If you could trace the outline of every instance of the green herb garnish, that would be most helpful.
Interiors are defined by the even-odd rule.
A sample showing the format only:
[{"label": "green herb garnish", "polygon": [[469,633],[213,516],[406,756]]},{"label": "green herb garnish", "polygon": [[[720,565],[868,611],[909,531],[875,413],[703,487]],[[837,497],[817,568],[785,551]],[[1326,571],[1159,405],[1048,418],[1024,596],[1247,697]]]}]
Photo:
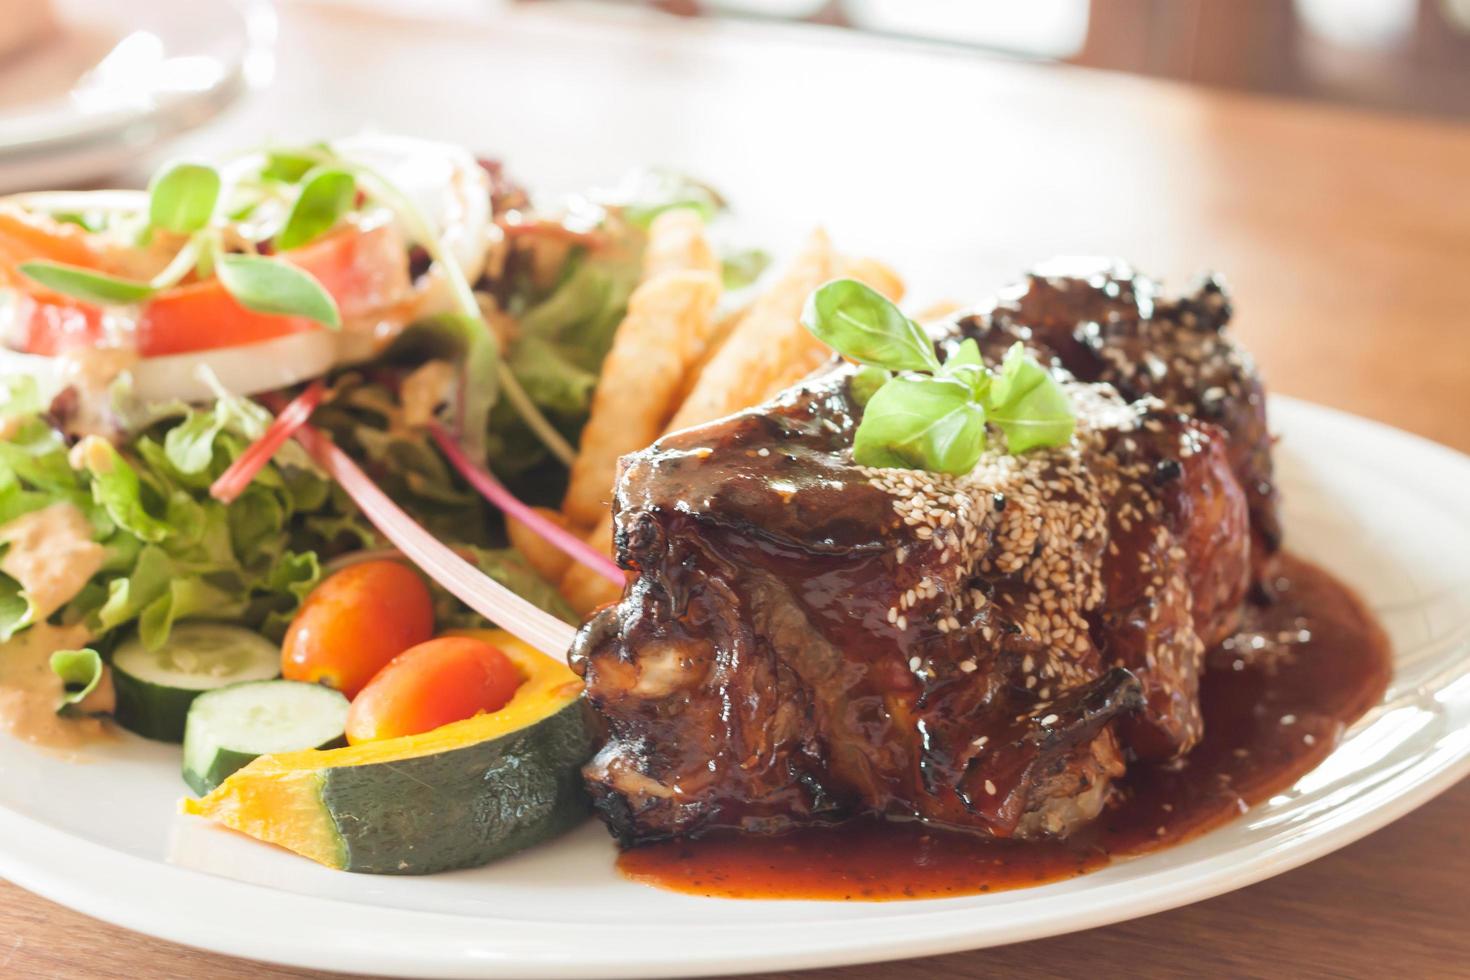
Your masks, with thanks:
[{"label": "green herb garnish", "polygon": [[[167,266],[149,282],[127,279],[76,266],[42,260],[23,263],[18,268],[28,278],[53,291],[99,306],[140,305],[194,273],[203,280],[217,274],[223,287],[245,308],[261,313],[304,317],[334,328],[340,327],[341,317],[335,301],[311,274],[275,257],[224,253],[216,213],[223,184],[219,172],[205,164],[183,163],[166,168],[151,181],[148,200],[148,227],[188,236]],[[282,234],[289,248],[307,244],[334,226],[351,206],[355,193],[355,178],[339,168],[319,168],[307,176]]]},{"label": "green herb garnish", "polygon": [[356,182],[352,174],[338,167],[326,166],[317,168],[304,177],[301,188],[283,227],[275,238],[275,246],[282,251],[294,249],[307,244],[329,231],[352,209],[356,195]]},{"label": "green herb garnish", "polygon": [[1051,375],[1019,342],[1010,347],[997,372],[986,367],[975,340],[967,339],[942,363],[927,333],[884,296],[856,280],[842,279],[822,285],[809,297],[802,316],[802,325],[840,354],[865,366],[852,379],[850,391],[865,413],[854,437],[853,458],[859,465],[919,469],[957,475],[971,471],[987,445],[987,423],[994,425],[1003,435],[1009,453],[1067,444],[1075,428],[1075,416],[1065,392]]},{"label": "green herb garnish", "polygon": [[341,328],[341,317],[336,303],[316,279],[304,271],[285,262],[261,256],[238,254],[217,255],[215,262],[215,271],[222,285],[240,305],[257,313],[302,316],[334,329]]},{"label": "green herb garnish", "polygon": [[150,284],[108,275],[79,267],[45,260],[35,260],[22,263],[17,267],[26,277],[55,292],[98,305],[126,305],[140,303],[150,298],[156,292]]},{"label": "green herb garnish", "polygon": [[220,195],[222,182],[219,172],[211,166],[194,163],[180,163],[160,171],[149,184],[149,223],[151,227],[182,234],[191,234],[205,228],[210,222]]}]

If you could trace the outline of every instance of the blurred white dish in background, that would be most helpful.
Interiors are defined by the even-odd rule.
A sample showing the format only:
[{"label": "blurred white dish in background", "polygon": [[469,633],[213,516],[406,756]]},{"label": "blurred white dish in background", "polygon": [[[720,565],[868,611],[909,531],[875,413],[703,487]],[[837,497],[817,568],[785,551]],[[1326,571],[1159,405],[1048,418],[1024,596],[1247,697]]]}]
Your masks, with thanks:
[{"label": "blurred white dish in background", "polygon": [[59,0],[54,5],[54,29],[41,28],[0,61],[0,192],[63,186],[101,178],[126,167],[140,154],[211,119],[247,89],[268,79],[275,19],[267,0]]}]

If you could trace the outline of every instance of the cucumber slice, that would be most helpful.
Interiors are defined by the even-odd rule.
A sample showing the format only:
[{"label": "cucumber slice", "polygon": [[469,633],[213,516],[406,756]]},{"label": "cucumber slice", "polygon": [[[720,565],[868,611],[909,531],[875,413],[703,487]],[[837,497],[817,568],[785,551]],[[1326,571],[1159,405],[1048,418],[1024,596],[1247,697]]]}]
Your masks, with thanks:
[{"label": "cucumber slice", "polygon": [[184,738],[183,779],[198,796],[206,795],[237,770],[261,755],[345,745],[344,734],[349,702],[340,692],[315,684],[284,680],[268,680],[236,684],[199,695],[189,710]]},{"label": "cucumber slice", "polygon": [[118,647],[111,661],[117,700],[115,718],[121,725],[147,738],[172,742],[181,742],[190,705],[201,693],[241,682],[276,678],[280,672],[279,647],[255,633],[241,627],[205,622],[190,622],[174,626],[165,645],[152,651],[135,639]]}]

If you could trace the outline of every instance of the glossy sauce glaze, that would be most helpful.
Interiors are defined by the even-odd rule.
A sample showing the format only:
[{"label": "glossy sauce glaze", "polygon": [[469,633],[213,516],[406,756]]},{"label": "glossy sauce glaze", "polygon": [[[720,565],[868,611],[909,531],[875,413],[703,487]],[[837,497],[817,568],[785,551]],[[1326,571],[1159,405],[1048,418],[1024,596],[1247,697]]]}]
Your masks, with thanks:
[{"label": "glossy sauce glaze", "polygon": [[1248,606],[1243,629],[1209,654],[1202,690],[1206,737],[1184,760],[1170,766],[1132,766],[1117,797],[1092,826],[1063,843],[1016,843],[939,830],[920,823],[851,822],[835,828],[804,830],[775,837],[723,834],[644,846],[622,853],[618,866],[628,878],[683,892],[719,897],[872,901],[955,896],[1016,888],[1078,875],[1123,857],[1174,844],[1223,823],[1292,784],[1330,754],[1348,725],[1381,699],[1392,670],[1387,637],[1355,595],[1331,575],[1306,562],[1285,555],[1272,579],[1273,603]]}]

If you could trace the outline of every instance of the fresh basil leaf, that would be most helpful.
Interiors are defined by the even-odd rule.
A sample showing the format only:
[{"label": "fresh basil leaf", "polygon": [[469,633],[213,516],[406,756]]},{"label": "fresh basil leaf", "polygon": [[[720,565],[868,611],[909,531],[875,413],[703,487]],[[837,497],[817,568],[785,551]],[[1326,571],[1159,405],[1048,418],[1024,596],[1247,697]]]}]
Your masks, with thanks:
[{"label": "fresh basil leaf", "polygon": [[151,227],[183,234],[190,234],[206,226],[212,217],[221,189],[220,173],[212,166],[195,163],[180,163],[158,173],[150,184],[149,221]]},{"label": "fresh basil leaf", "polygon": [[894,303],[865,284],[853,279],[837,279],[822,285],[809,296],[801,316],[801,323],[819,339],[845,357],[856,362],[895,371],[908,370],[938,372],[941,366],[930,339],[921,327],[902,313]]},{"label": "fresh basil leaf", "polygon": [[334,329],[340,329],[341,317],[336,302],[317,280],[308,273],[283,261],[256,255],[231,254],[218,256],[215,272],[220,281],[235,300],[247,309],[266,314],[299,316],[313,320]]},{"label": "fresh basil leaf", "polygon": [[967,366],[984,367],[982,356],[976,340],[972,338],[965,338],[952,355],[947,358],[943,367],[944,373],[951,373],[958,368]]},{"label": "fresh basil leaf", "polygon": [[992,380],[992,373],[985,367],[977,342],[972,338],[966,338],[951,356],[947,358],[940,372],[940,376],[953,378],[966,384],[970,389],[972,398],[984,405]]},{"label": "fresh basil leaf", "polygon": [[50,290],[96,305],[128,305],[144,302],[155,294],[154,288],[147,283],[117,277],[70,265],[44,260],[34,260],[19,264],[18,269],[22,274]]},{"label": "fresh basil leaf", "polygon": [[356,181],[352,174],[342,169],[333,167],[320,167],[305,176],[303,184],[281,231],[276,235],[275,244],[279,250],[286,251],[305,245],[331,230],[353,206],[356,195]]},{"label": "fresh basil leaf", "polygon": [[952,379],[908,376],[891,379],[871,397],[856,433],[853,447],[854,459],[859,465],[918,469],[951,474],[965,474],[973,468],[986,444],[985,410],[973,400],[968,386]]},{"label": "fresh basil leaf", "polygon": [[853,376],[849,383],[849,392],[854,402],[861,407],[867,405],[875,393],[893,377],[890,371],[870,366],[862,366]]},{"label": "fresh basil leaf", "polygon": [[1022,344],[1016,343],[1008,350],[998,374],[990,385],[987,400],[989,419],[1005,434],[1008,452],[1018,454],[1035,448],[1065,445],[1071,438],[1076,425],[1075,415],[1067,395],[1051,374],[1025,350]]},{"label": "fresh basil leaf", "polygon": [[101,656],[91,647],[73,650],[59,650],[53,653],[49,660],[50,668],[63,682],[65,692],[58,707],[58,711],[77,705],[86,699],[97,687],[103,676],[104,668]]}]

